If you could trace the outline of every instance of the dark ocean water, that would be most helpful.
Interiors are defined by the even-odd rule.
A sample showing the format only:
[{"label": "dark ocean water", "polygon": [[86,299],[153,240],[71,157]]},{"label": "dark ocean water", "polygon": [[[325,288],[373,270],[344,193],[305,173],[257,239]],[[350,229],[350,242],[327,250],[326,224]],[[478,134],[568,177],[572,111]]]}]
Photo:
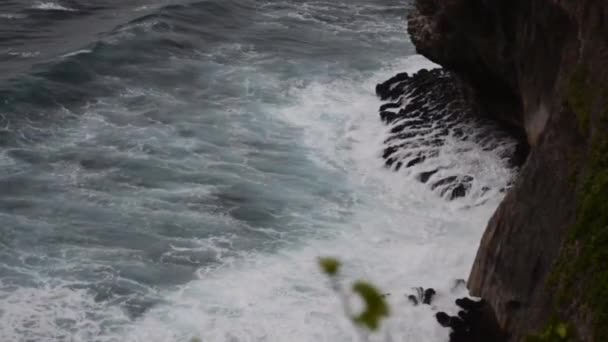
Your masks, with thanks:
[{"label": "dark ocean water", "polygon": [[[500,194],[486,194],[482,206],[474,195],[449,204],[415,181],[407,171],[394,173],[384,169],[380,156],[387,130],[378,120],[373,86],[396,73],[431,65],[415,54],[405,34],[407,2],[392,0],[309,1],[239,0],[180,1],[142,0],[4,1],[0,5],[0,341],[186,341],[198,336],[207,341],[356,341],[357,336],[315,265],[317,255],[337,255],[347,263],[346,278],[371,277],[389,291],[398,293],[420,284],[449,288],[449,280],[466,276],[480,233]],[[377,340],[393,335],[395,341],[445,341],[446,332],[436,328],[428,311],[406,307],[400,295],[395,297],[394,316]],[[449,168],[462,169],[499,188],[512,176],[500,158],[491,152],[474,149],[460,156],[456,147],[448,144],[437,159]]]}]

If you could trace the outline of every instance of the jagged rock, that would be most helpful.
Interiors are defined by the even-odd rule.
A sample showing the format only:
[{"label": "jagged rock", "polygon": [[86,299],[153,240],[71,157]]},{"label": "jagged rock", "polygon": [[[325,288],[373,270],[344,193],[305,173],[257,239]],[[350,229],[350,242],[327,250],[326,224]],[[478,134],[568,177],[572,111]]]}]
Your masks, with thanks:
[{"label": "jagged rock", "polygon": [[[386,146],[382,155],[386,166],[396,171],[422,166],[430,159],[438,157],[441,149],[447,140],[453,138],[476,143],[484,150],[494,150],[512,141],[511,131],[503,129],[500,125],[485,119],[479,113],[479,106],[467,86],[453,74],[442,69],[427,70],[423,69],[413,74],[401,73],[376,86],[376,93],[383,100],[391,101],[382,105],[379,112],[381,120],[390,127],[390,135],[385,141]],[[439,196],[449,200],[465,197],[472,187],[475,178],[468,175],[454,173],[437,179],[432,179],[439,169],[421,171],[417,177],[422,183],[430,182],[430,189],[437,192]],[[525,148],[515,148],[503,152],[504,158],[508,158],[512,167],[518,167],[524,159]]]},{"label": "jagged rock", "polygon": [[436,291],[434,289],[430,288],[424,291],[423,300],[423,304],[425,304],[430,305],[435,295],[436,295]]},{"label": "jagged rock", "polygon": [[501,342],[505,341],[506,337],[499,328],[493,316],[490,308],[485,301],[474,301],[465,297],[456,300],[456,304],[464,309],[458,312],[458,316],[450,316],[444,312],[438,312],[435,317],[438,323],[443,327],[451,329],[450,338],[450,342]]},{"label": "jagged rock", "polygon": [[408,295],[408,302],[409,300],[411,304],[412,303],[415,307],[416,306],[419,304],[418,298],[414,295]]},{"label": "jagged rock", "polygon": [[416,289],[415,287],[416,293],[416,295],[408,295],[408,300],[415,306],[416,306],[420,303],[427,305],[430,305],[436,294],[436,292],[434,289],[430,288],[425,289],[421,287],[417,287]]}]

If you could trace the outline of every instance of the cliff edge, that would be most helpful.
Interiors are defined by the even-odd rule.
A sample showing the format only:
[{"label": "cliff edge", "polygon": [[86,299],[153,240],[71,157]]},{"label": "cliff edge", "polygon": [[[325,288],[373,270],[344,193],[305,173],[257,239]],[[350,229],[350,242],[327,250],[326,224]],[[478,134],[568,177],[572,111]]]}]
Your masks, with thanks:
[{"label": "cliff edge", "polygon": [[468,283],[472,294],[484,298],[492,307],[499,325],[510,337],[511,341],[524,341],[530,336],[550,332],[556,324],[571,330],[576,341],[608,341],[608,19],[608,3],[601,0],[417,0],[408,17],[408,31],[419,53],[459,76],[474,92],[485,114],[509,125],[515,131],[525,135],[530,146],[530,153],[517,180],[487,226]]}]

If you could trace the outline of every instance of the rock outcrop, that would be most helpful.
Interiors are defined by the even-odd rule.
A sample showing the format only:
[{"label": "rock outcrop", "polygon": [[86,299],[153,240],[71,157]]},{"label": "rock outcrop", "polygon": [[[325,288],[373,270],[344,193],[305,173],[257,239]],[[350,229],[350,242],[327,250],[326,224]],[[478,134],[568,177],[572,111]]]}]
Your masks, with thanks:
[{"label": "rock outcrop", "polygon": [[[492,184],[487,184],[475,179],[475,175],[447,163],[431,162],[438,159],[450,141],[466,142],[485,151],[492,151],[511,167],[520,167],[528,153],[527,144],[521,136],[514,139],[512,130],[481,115],[481,110],[470,87],[454,74],[443,69],[438,68],[431,70],[422,69],[414,74],[400,73],[376,87],[376,94],[385,102],[379,109],[381,120],[390,127],[388,138],[384,142],[386,147],[383,152],[386,167],[396,170],[405,169],[411,170],[417,180],[428,185],[430,190],[450,201],[474,193],[483,202],[484,195],[490,192]],[[460,149],[460,154],[468,152],[463,145]]]},{"label": "rock outcrop", "polygon": [[555,324],[573,330],[580,341],[608,341],[608,133],[608,2],[600,0],[417,0],[409,16],[408,31],[419,52],[458,76],[469,85],[485,112],[526,135],[531,151],[515,183],[489,223],[481,243],[468,284],[473,295],[483,297],[493,309],[500,326],[510,337],[510,341],[523,341],[529,336],[550,331]]}]

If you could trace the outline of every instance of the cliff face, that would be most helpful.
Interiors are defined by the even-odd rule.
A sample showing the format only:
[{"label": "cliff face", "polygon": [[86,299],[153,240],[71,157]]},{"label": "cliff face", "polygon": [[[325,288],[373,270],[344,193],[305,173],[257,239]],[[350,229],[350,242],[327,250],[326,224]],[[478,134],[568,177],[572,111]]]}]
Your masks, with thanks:
[{"label": "cliff face", "polygon": [[408,32],[420,53],[458,75],[472,88],[486,114],[510,125],[527,137],[531,151],[517,181],[495,213],[484,234],[469,280],[471,294],[483,297],[491,304],[501,327],[516,341],[524,340],[526,336],[545,331],[552,321],[571,325],[581,341],[608,341],[608,133],[608,3],[600,0],[418,0],[409,16]]}]

